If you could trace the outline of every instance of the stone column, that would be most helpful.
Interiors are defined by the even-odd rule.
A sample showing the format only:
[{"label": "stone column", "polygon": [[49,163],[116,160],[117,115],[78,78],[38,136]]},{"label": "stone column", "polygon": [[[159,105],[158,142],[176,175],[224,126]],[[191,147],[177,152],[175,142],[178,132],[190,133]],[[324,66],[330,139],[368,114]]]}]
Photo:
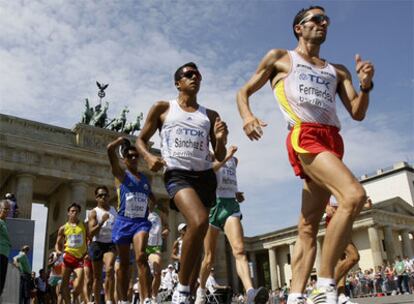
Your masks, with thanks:
[{"label": "stone column", "polygon": [[86,199],[87,195],[86,193],[87,187],[86,183],[82,182],[73,182],[70,184],[71,188],[71,201],[69,205],[75,202],[81,206],[81,214],[79,218],[83,221],[84,219],[85,221],[86,211]]},{"label": "stone column", "polygon": [[31,213],[33,198],[33,184],[35,177],[30,174],[23,173],[18,175],[17,176],[16,194],[16,199],[19,209],[19,213],[18,217],[22,218],[31,219]]},{"label": "stone column", "polygon": [[277,269],[277,265],[276,248],[270,248],[268,249],[269,259],[269,266],[271,282],[271,289],[273,290],[280,287],[279,281],[278,280]]},{"label": "stone column", "polygon": [[395,258],[395,254],[393,238],[392,227],[390,226],[385,226],[384,229],[384,234],[385,248],[387,255],[387,260],[392,263],[393,262]]},{"label": "stone column", "polygon": [[295,242],[291,242],[290,244],[289,242],[289,250],[291,262],[292,262],[294,253]]},{"label": "stone column", "polygon": [[403,255],[408,257],[411,258],[413,257],[413,251],[410,238],[409,237],[409,231],[407,230],[402,230],[401,233],[403,245]]},{"label": "stone column", "polygon": [[368,234],[370,245],[370,246],[372,253],[373,265],[374,267],[382,265],[383,261],[382,256],[381,244],[378,232],[377,227],[373,226],[368,228]]},{"label": "stone column", "polygon": [[256,256],[254,252],[249,252],[249,260],[251,264],[252,262],[252,272],[254,273],[250,274],[253,276],[253,285],[256,289],[258,285],[257,271],[256,262]]}]

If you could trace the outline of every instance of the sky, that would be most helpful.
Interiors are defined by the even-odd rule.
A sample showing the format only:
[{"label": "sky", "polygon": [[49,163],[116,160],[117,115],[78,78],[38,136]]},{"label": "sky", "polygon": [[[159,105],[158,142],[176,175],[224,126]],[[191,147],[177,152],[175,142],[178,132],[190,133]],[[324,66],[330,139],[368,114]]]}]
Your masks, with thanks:
[{"label": "sky", "polygon": [[[353,122],[337,97],[338,112],[342,125],[341,133],[345,142],[345,162],[357,177],[401,161],[414,162],[414,64],[413,1],[230,1],[10,1],[0,0],[0,113],[7,114],[71,129],[80,121],[86,97],[94,105],[98,102],[96,82],[109,83],[105,100],[110,101],[109,118],[116,117],[126,105],[129,109],[128,120],[133,121],[140,112],[147,113],[154,101],[174,99],[177,94],[173,81],[173,74],[177,67],[188,61],[196,62],[203,76],[198,102],[218,111],[229,128],[229,144],[237,145],[239,189],[245,192],[246,200],[242,205],[245,235],[252,236],[296,224],[299,212],[302,181],[295,177],[289,164],[285,147],[287,128],[269,86],[265,86],[249,99],[254,114],[268,123],[261,141],[252,142],[244,135],[235,100],[236,93],[252,74],[263,56],[272,48],[294,49],[297,43],[292,31],[292,21],[297,11],[310,5],[323,5],[331,19],[327,39],[321,49],[321,57],[331,62],[344,64],[351,72],[357,88],[354,57],[358,53],[375,64],[375,87],[370,96],[370,104],[366,118],[361,122]],[[33,215],[39,230],[45,224],[40,221],[45,209],[35,204]],[[156,134],[152,139],[158,147],[159,140]],[[39,246],[44,241],[36,233]]]}]

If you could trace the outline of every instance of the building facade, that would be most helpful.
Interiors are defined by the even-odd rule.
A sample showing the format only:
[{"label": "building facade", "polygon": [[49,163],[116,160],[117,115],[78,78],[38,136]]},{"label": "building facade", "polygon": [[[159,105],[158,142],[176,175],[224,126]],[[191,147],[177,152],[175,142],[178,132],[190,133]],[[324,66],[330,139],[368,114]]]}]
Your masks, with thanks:
[{"label": "building facade", "polygon": [[[395,164],[392,168],[378,170],[374,175],[365,175],[361,177],[360,181],[373,202],[373,208],[362,211],[355,221],[353,227],[352,240],[358,249],[360,256],[360,260],[357,266],[363,269],[370,269],[388,262],[393,262],[396,256],[414,257],[414,167],[404,162]],[[246,247],[253,271],[252,275],[256,284],[269,287],[273,289],[282,287],[286,283],[289,287],[292,275],[290,263],[297,234],[296,225],[284,229],[252,237],[245,237]],[[320,256],[325,234],[325,223],[321,221],[317,241],[317,254],[315,264],[311,276],[316,278],[320,263]],[[236,281],[233,281],[234,286],[238,286]]]}]

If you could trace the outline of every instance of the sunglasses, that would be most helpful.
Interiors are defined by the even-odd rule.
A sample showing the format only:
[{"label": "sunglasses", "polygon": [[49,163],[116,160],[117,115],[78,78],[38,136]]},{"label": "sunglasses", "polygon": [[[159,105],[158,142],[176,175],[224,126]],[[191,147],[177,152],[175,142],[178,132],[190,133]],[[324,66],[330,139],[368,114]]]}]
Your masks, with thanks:
[{"label": "sunglasses", "polygon": [[108,194],[106,193],[100,193],[102,194],[97,194],[96,197],[99,198],[104,197],[108,197]]},{"label": "sunglasses", "polygon": [[181,74],[182,79],[184,77],[188,79],[190,79],[195,75],[197,79],[201,81],[202,79],[202,77],[199,71],[195,70],[192,70],[184,72]]},{"label": "sunglasses", "polygon": [[126,157],[127,159],[132,160],[139,158],[138,157],[138,155],[136,154],[127,154]]},{"label": "sunglasses", "polygon": [[313,15],[306,17],[299,22],[299,25],[301,25],[305,23],[310,21],[315,23],[320,24],[325,21],[327,24],[328,26],[330,23],[330,19],[327,15],[321,14],[315,14],[317,15]]}]

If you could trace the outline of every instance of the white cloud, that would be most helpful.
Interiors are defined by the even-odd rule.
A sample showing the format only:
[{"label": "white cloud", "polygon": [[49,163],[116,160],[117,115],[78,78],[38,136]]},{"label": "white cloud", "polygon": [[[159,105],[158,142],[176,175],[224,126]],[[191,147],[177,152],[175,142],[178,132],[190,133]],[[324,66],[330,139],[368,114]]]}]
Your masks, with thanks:
[{"label": "white cloud", "polygon": [[[288,162],[285,146],[286,125],[268,84],[251,98],[251,105],[255,114],[269,124],[260,142],[249,142],[242,130],[242,123],[237,113],[235,99],[236,93],[255,69],[259,59],[268,49],[261,49],[263,33],[269,41],[274,36],[284,42],[277,29],[261,32],[261,37],[244,37],[254,32],[253,25],[265,21],[253,14],[261,7],[254,2],[214,1],[214,6],[204,1],[191,2],[185,1],[65,1],[4,1],[0,3],[0,93],[0,112],[69,128],[79,121],[83,110],[84,98],[89,98],[93,105],[97,102],[95,80],[109,84],[106,99],[111,102],[109,112],[111,118],[118,115],[124,106],[129,106],[128,119],[133,120],[141,111],[145,114],[156,100],[173,98],[177,95],[171,78],[177,66],[195,60],[203,74],[203,82],[199,97],[200,103],[217,110],[230,127],[230,143],[239,145],[239,184],[250,201],[244,207],[247,234],[264,232],[288,218],[292,224],[298,213],[301,181],[297,180]],[[388,115],[373,114],[363,123],[351,122],[341,110],[346,151],[345,161],[358,175],[412,156],[413,140],[411,135],[401,133]],[[253,45],[260,44],[251,54],[239,47],[246,41]],[[412,121],[412,114],[408,113],[402,121]],[[281,4],[287,10],[288,1]],[[348,11],[354,6],[344,5]],[[382,87],[376,83],[379,92]],[[267,214],[275,214],[271,219]],[[412,76],[409,83],[412,89]]]}]

